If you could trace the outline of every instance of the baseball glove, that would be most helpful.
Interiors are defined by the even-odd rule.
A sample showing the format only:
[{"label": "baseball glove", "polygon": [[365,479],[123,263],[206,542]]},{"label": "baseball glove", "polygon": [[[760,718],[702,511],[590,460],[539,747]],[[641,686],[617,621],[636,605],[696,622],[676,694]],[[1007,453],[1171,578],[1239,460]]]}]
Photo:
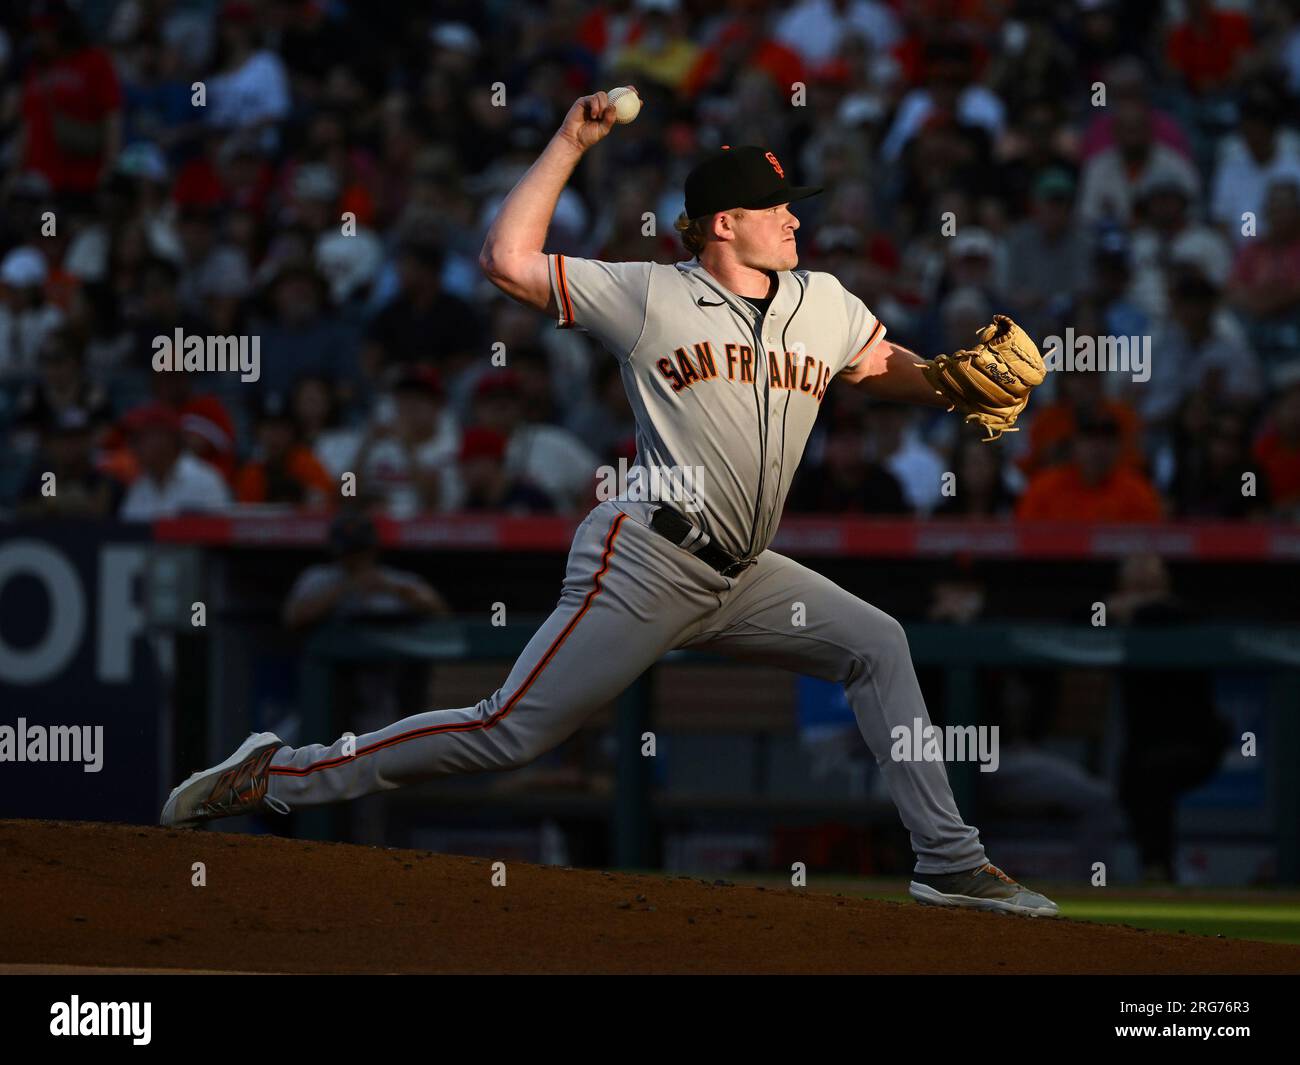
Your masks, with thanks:
[{"label": "baseball glove", "polygon": [[992,323],[977,331],[978,346],[918,363],[928,383],[952,405],[947,409],[961,411],[965,421],[977,423],[984,429],[986,441],[996,439],[1004,432],[1018,431],[1013,424],[1027,404],[1030,391],[1045,379],[1047,367],[1034,341],[1006,315],[995,315]]}]

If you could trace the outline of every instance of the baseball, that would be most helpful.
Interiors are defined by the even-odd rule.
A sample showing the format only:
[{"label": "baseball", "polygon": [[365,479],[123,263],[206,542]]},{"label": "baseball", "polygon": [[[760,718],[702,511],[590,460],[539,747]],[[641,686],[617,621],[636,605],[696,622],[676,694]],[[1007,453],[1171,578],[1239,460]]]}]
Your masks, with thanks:
[{"label": "baseball", "polygon": [[642,101],[634,86],[621,86],[610,90],[607,94],[609,101],[615,108],[617,123],[622,124],[630,123],[636,119],[642,107]]}]

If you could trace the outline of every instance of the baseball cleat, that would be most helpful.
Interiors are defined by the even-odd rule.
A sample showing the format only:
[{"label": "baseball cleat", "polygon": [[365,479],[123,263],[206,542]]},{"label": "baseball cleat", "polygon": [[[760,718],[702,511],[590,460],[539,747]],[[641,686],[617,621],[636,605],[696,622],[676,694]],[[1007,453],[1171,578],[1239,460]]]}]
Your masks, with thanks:
[{"label": "baseball cleat", "polygon": [[167,826],[195,825],[205,821],[251,813],[264,808],[286,814],[290,811],[286,804],[267,795],[269,767],[275,752],[285,745],[273,732],[251,734],[229,758],[212,768],[196,773],[172,790],[160,816],[160,824]]},{"label": "baseball cleat", "polygon": [[972,908],[1037,916],[1057,916],[1058,906],[1049,899],[1019,884],[992,864],[986,863],[980,867],[963,872],[946,874],[914,874],[908,893],[922,905]]}]

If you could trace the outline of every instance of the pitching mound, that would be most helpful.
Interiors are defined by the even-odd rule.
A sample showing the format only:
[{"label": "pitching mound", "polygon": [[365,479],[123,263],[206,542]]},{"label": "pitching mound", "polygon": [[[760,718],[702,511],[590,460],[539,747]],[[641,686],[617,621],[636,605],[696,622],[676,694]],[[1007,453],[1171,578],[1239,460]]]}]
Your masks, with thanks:
[{"label": "pitching mound", "polygon": [[[480,859],[232,834],[92,823],[0,821],[0,966],[17,972],[60,967],[277,972],[1084,973],[1300,973],[1300,947],[1149,932],[1068,921],[940,910],[797,890],[715,885],[694,878],[615,874],[509,863],[506,887],[493,887],[491,863]],[[191,886],[197,862],[204,863],[206,887]]]}]

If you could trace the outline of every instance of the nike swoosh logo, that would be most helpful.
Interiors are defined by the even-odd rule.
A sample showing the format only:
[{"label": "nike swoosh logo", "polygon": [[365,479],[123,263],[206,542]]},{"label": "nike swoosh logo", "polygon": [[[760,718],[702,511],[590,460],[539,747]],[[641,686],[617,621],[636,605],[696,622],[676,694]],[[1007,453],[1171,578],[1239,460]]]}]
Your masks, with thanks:
[{"label": "nike swoosh logo", "polygon": [[711,302],[706,300],[701,296],[697,301],[697,305],[702,307],[711,306],[722,306],[726,305],[726,301]]}]

